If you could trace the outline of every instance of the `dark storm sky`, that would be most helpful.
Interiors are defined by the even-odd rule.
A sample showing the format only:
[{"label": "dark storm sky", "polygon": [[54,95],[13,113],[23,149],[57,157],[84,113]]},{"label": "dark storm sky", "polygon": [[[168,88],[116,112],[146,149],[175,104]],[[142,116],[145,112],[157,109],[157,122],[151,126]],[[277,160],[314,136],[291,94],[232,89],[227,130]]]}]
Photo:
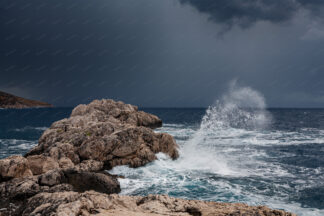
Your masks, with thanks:
[{"label": "dark storm sky", "polygon": [[223,94],[231,80],[236,79],[243,85],[251,86],[261,92],[265,97],[269,107],[324,107],[324,31],[324,0],[154,0],[29,0],[0,0],[0,74],[0,90],[35,99],[43,100],[59,106],[69,106],[87,102],[96,98],[112,98],[141,106],[156,107],[202,107],[210,105]]}]

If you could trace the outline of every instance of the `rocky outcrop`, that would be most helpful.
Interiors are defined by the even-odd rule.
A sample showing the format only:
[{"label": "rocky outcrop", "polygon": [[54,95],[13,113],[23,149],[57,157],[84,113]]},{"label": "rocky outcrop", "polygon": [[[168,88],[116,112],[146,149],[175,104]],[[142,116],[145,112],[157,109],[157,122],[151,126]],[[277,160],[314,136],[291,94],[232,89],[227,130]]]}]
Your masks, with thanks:
[{"label": "rocky outcrop", "polygon": [[167,134],[156,133],[151,129],[162,125],[162,121],[156,116],[141,111],[135,106],[121,102],[116,102],[112,100],[96,100],[88,105],[78,105],[72,112],[71,117],[56,122],[40,137],[38,146],[33,149],[27,154],[27,158],[34,157],[31,155],[42,155],[42,157],[50,157],[59,162],[61,167],[67,166],[71,167],[70,161],[75,165],[86,160],[91,160],[99,162],[103,162],[105,169],[109,169],[115,166],[122,165],[128,165],[132,167],[137,167],[142,166],[156,159],[155,153],[162,152],[167,154],[175,160],[178,156],[177,146],[173,138]]},{"label": "rocky outcrop", "polygon": [[292,216],[292,214],[277,210],[272,210],[266,207],[253,207],[242,204],[229,204],[212,202],[192,201],[172,198],[161,195],[152,195],[145,197],[120,196],[115,194],[120,192],[120,186],[116,176],[110,174],[104,170],[120,165],[127,165],[131,167],[137,167],[142,166],[156,159],[155,153],[162,152],[174,159],[178,157],[177,145],[171,135],[163,133],[155,133],[152,129],[162,125],[162,121],[156,116],[138,110],[136,106],[110,100],[96,100],[88,105],[79,105],[72,112],[70,117],[53,123],[51,127],[43,133],[39,140],[39,144],[24,156],[13,156],[0,160],[0,216],[9,215],[33,215],[37,216],[46,215],[67,215],[71,216],[90,215],[173,215],[227,215]]},{"label": "rocky outcrop", "polygon": [[[82,193],[91,190],[107,194],[120,193],[120,187],[116,176],[110,175],[103,170],[119,165],[128,165],[132,167],[138,167],[156,159],[155,153],[164,152],[174,159],[178,158],[177,146],[173,138],[167,134],[155,133],[152,129],[162,125],[162,121],[156,116],[138,110],[136,106],[110,100],[96,100],[89,104],[77,106],[72,112],[70,117],[53,123],[51,127],[43,133],[39,140],[39,144],[24,156],[12,156],[0,161],[0,195],[1,199],[0,206],[7,208],[12,203],[19,207],[26,205],[26,199],[33,197],[39,193],[70,192]],[[21,210],[14,211],[19,215]]]},{"label": "rocky outcrop", "polygon": [[0,108],[16,108],[18,109],[23,108],[42,107],[52,107],[52,105],[47,103],[34,100],[31,100],[20,97],[18,97],[14,95],[3,92],[0,91]]},{"label": "rocky outcrop", "polygon": [[[53,215],[86,216],[91,215],[104,216],[112,215],[127,216],[131,215],[140,216],[155,216],[159,215],[188,216],[202,216],[206,215],[229,216],[248,216],[252,215],[265,216],[294,216],[294,214],[288,213],[281,210],[273,210],[263,206],[250,206],[243,204],[237,204],[210,202],[187,200],[173,198],[163,195],[151,195],[144,197],[131,196],[109,195],[92,191],[88,191],[83,193],[71,192],[56,192],[52,193],[44,192],[36,195],[26,201],[25,208],[17,208],[14,213],[18,213],[23,216],[36,215]],[[14,212],[5,212],[9,214]]]}]

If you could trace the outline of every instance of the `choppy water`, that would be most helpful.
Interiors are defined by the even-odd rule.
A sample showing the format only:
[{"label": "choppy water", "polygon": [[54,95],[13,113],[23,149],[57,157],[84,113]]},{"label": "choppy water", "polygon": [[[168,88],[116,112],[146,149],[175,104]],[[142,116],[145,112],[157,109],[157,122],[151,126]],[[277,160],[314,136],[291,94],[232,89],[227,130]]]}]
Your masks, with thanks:
[{"label": "choppy water", "polygon": [[[159,153],[158,160],[144,167],[134,169],[123,166],[114,168],[111,172],[117,174],[124,175],[126,179],[120,179],[123,194],[133,195],[160,194],[168,194],[176,197],[227,202],[243,202],[254,205],[266,205],[274,208],[283,209],[303,215],[324,215],[324,109],[265,109],[264,98],[250,89],[239,89],[226,94],[223,99],[216,103],[208,109],[143,109],[161,117],[165,123],[163,127],[155,131],[166,132],[174,136],[179,145],[180,156],[178,160],[172,161],[165,155]],[[51,108],[53,109],[0,110],[0,158],[13,154],[23,154],[34,145],[41,134],[52,122],[68,116],[71,112],[71,108]],[[246,101],[258,109],[251,109],[247,106],[240,108]]]},{"label": "choppy water", "polygon": [[259,93],[249,88],[233,87],[222,99],[206,110],[202,109],[170,109],[148,110],[162,117],[168,123],[156,131],[166,132],[174,136],[180,147],[180,158],[174,162],[161,153],[158,160],[144,167],[133,169],[124,166],[114,168],[112,172],[116,174],[124,175],[126,179],[120,179],[123,194],[137,195],[154,194],[167,194],[188,199],[196,199],[226,202],[243,202],[252,205],[266,205],[274,208],[287,210],[302,215],[324,215],[324,109],[266,109],[265,100]]}]

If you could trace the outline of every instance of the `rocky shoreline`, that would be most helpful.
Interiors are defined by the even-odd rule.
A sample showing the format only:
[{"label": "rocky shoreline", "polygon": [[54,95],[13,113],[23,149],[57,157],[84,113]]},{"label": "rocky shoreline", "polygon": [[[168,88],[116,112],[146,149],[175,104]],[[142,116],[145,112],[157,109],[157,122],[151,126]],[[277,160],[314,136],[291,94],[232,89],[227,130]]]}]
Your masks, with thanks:
[{"label": "rocky shoreline", "polygon": [[155,133],[153,129],[162,126],[162,122],[157,116],[140,111],[136,106],[110,100],[96,100],[87,105],[79,105],[72,112],[70,117],[53,123],[50,128],[45,131],[39,140],[39,144],[28,152],[25,156],[13,156],[0,160],[0,215],[81,215],[261,215],[269,216],[274,215],[291,216],[295,214],[277,210],[273,210],[263,206],[250,206],[243,204],[235,204],[184,200],[161,195],[151,195],[144,197],[116,195],[121,191],[117,176],[111,175],[106,171],[116,166],[125,165],[136,168],[144,165],[156,159],[156,154],[162,152],[176,160],[179,156],[176,141],[167,133]]},{"label": "rocky shoreline", "polygon": [[52,107],[52,105],[44,102],[33,100],[31,100],[20,97],[4,92],[0,91],[0,108],[11,109],[33,108],[50,107]]}]

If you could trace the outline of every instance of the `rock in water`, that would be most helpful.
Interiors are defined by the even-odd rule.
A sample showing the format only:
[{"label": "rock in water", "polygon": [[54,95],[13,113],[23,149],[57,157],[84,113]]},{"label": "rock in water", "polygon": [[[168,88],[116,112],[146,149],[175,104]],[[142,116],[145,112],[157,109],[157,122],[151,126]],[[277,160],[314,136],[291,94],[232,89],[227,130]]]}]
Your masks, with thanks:
[{"label": "rock in water", "polygon": [[96,100],[87,105],[78,105],[72,112],[70,117],[53,123],[51,127],[45,131],[39,140],[39,145],[26,154],[27,158],[33,157],[30,155],[40,155],[53,158],[58,162],[63,158],[69,159],[76,165],[85,160],[92,160],[104,163],[104,168],[109,169],[118,165],[128,165],[132,167],[137,167],[142,166],[156,159],[155,153],[162,152],[167,154],[173,159],[178,158],[177,145],[172,137],[167,134],[156,133],[151,129],[161,126],[162,122],[157,116],[140,111],[135,106],[121,102],[116,102],[112,100]]},{"label": "rock in water", "polygon": [[14,95],[3,92],[0,91],[0,108],[19,108],[17,109],[23,108],[42,107],[52,107],[52,105],[44,102],[33,100],[26,99],[21,97],[18,97]]},{"label": "rock in water", "polygon": [[[138,167],[156,159],[155,153],[164,152],[174,159],[178,157],[177,145],[172,137],[167,134],[155,133],[152,129],[161,126],[162,122],[157,116],[140,111],[136,106],[110,100],[96,100],[88,105],[79,105],[72,112],[71,117],[53,123],[51,127],[45,131],[39,140],[39,145],[24,156],[12,156],[0,161],[0,209],[4,207],[6,213],[13,215],[21,215],[25,208],[27,199],[35,197],[40,193],[48,193],[61,192],[67,194],[72,191],[80,193],[91,190],[107,194],[120,193],[120,186],[117,177],[102,171],[118,165],[128,165],[132,167]],[[48,213],[56,208],[54,204],[50,207],[46,204],[44,208]],[[9,209],[12,204],[16,205],[18,209]],[[43,201],[39,200],[39,206]]]},{"label": "rock in water", "polygon": [[55,215],[83,216],[92,215],[154,216],[161,215],[216,215],[223,216],[228,215],[291,216],[295,215],[279,210],[273,210],[263,206],[252,207],[244,204],[234,204],[210,202],[183,200],[161,195],[151,195],[144,197],[119,196],[120,186],[116,176],[111,175],[103,171],[118,165],[128,165],[132,167],[142,166],[156,159],[155,153],[162,152],[174,159],[178,158],[177,145],[171,135],[163,133],[155,133],[152,129],[162,125],[162,121],[156,116],[138,110],[136,106],[110,100],[96,100],[88,105],[79,105],[72,112],[70,117],[53,123],[51,127],[43,133],[39,140],[39,145],[26,154],[25,158],[21,156],[13,156],[0,160],[0,216],[15,215],[31,216],[29,215]]}]

